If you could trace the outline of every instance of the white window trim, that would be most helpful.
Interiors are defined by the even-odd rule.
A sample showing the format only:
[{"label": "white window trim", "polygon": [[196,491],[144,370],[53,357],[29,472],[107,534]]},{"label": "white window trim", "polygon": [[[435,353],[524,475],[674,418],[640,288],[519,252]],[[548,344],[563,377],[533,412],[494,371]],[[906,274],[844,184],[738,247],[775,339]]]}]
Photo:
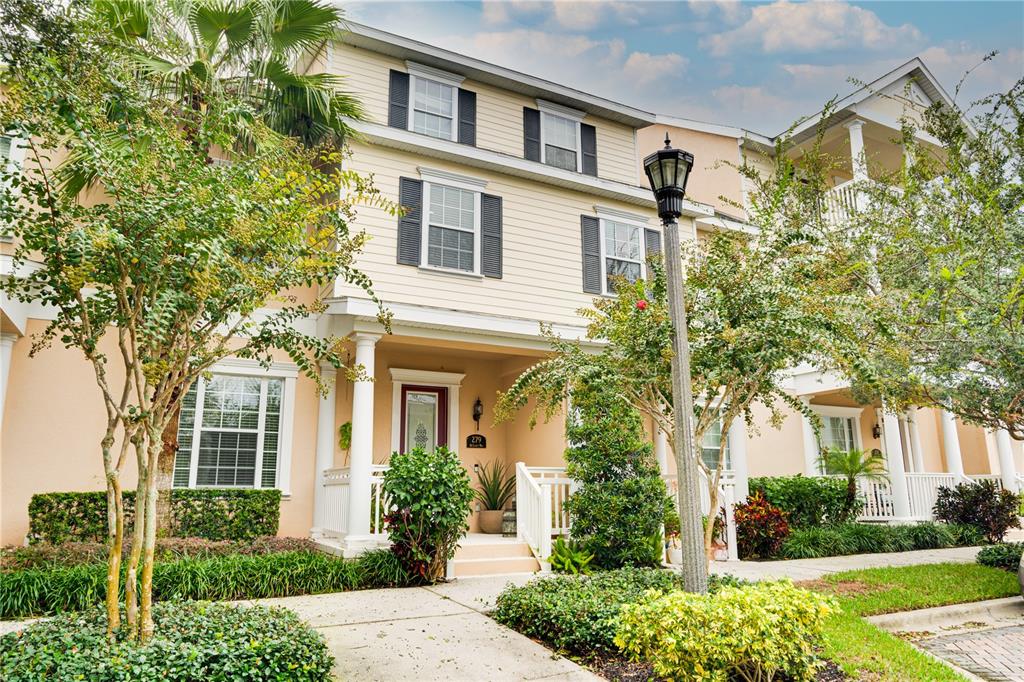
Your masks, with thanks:
[{"label": "white window trim", "polygon": [[[631,218],[621,217],[628,214],[616,215],[600,212],[597,215],[599,222],[600,253],[601,263],[601,290],[603,296],[616,297],[615,292],[609,290],[607,286],[608,275],[607,270],[606,239],[606,222],[609,221],[632,226],[639,228],[640,266],[640,279],[647,279],[645,251],[646,247],[645,241],[646,237],[644,230],[648,228],[646,221],[642,221]],[[625,260],[629,262],[637,262],[626,259],[616,258],[616,260]]]},{"label": "white window trim", "polygon": [[[461,181],[453,174],[448,174],[454,180],[448,180],[434,172],[425,174],[421,168],[421,177],[423,181],[421,220],[421,263],[419,268],[423,270],[479,278],[484,277],[480,271],[481,225],[481,189],[486,183],[474,185],[465,183],[468,178],[461,176]],[[472,192],[474,199],[473,245],[474,269],[470,271],[434,265],[429,265],[430,192],[435,184]]]},{"label": "white window trim", "polygon": [[[210,368],[210,373],[215,375],[246,376],[264,379],[283,379],[279,431],[279,444],[277,457],[276,486],[285,498],[292,496],[290,489],[296,383],[298,375],[298,366],[292,363],[274,363],[268,368],[264,368],[256,361],[237,358],[224,359]],[[201,406],[205,396],[206,380],[200,380],[197,389],[197,407],[193,430],[192,449],[190,455],[188,488],[196,489],[201,428]],[[256,469],[254,476],[254,489],[262,489],[262,450],[265,421],[265,414],[262,408],[259,417]],[[265,404],[266,383],[261,383],[261,405]]]},{"label": "white window trim", "polygon": [[538,99],[537,104],[540,111],[540,130],[541,162],[547,165],[546,156],[546,127],[544,123],[544,113],[574,122],[576,127],[575,135],[576,147],[576,173],[582,173],[582,153],[581,124],[586,112],[567,107],[543,100]]},{"label": "white window trim", "polygon": [[459,430],[459,395],[461,383],[465,377],[465,373],[458,373],[390,368],[393,389],[392,410],[392,435],[391,452],[398,452],[401,446],[401,397],[403,384],[446,388],[448,393],[448,449],[457,454],[461,437]]},{"label": "white window trim", "polygon": [[458,102],[458,91],[464,79],[462,76],[411,61],[407,61],[406,66],[409,77],[409,93],[408,97],[409,105],[407,128],[410,132],[435,137],[424,133],[419,133],[414,130],[415,96],[416,79],[433,81],[452,88],[452,117],[451,136],[447,138],[439,137],[434,139],[447,139],[454,142],[458,142],[458,123],[459,119]]},{"label": "white window trim", "polygon": [[[853,437],[855,449],[863,449],[863,445],[861,435],[861,422],[862,408],[808,404],[808,407],[816,414],[822,417],[836,417],[848,419],[853,419]],[[820,433],[814,440],[816,455],[816,461],[820,460],[821,454]],[[820,474],[824,473],[819,464],[818,468]]]}]

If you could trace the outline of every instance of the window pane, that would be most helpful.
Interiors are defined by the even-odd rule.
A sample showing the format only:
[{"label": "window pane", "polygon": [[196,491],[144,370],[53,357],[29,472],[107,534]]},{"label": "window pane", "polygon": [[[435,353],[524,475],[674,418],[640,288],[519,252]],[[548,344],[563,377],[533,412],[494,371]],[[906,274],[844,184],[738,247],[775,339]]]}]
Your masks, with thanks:
[{"label": "window pane", "polygon": [[428,236],[428,264],[432,266],[457,269],[470,272],[474,270],[474,233],[430,225]]},{"label": "window pane", "polygon": [[438,406],[437,401],[437,395],[432,393],[420,393],[408,392],[406,396],[406,450],[419,447],[428,450],[432,450],[436,447]]},{"label": "window pane", "polygon": [[702,458],[706,466],[710,469],[715,469],[718,467],[719,455],[719,447],[725,446],[722,454],[724,469],[729,470],[731,467],[728,444],[728,438],[723,444],[722,426],[720,421],[715,421],[705,433],[702,445]]},{"label": "window pane", "polygon": [[545,164],[568,170],[573,171],[577,170],[576,156],[575,152],[556,147],[549,144],[546,145],[545,158]]},{"label": "window pane", "polygon": [[277,459],[279,450],[281,397],[283,390],[283,379],[268,380],[267,403],[265,421],[261,486],[265,488],[274,488],[277,484]]},{"label": "window pane", "polygon": [[566,118],[547,113],[543,113],[543,119],[545,143],[551,145],[562,148],[575,151],[577,149],[576,136],[577,122]]},{"label": "window pane", "polygon": [[204,431],[200,439],[197,481],[198,485],[254,487],[255,469],[257,434],[251,433]]},{"label": "window pane", "polygon": [[454,89],[450,86],[422,78],[415,77],[413,111],[413,131],[445,139],[451,139],[452,135],[453,97]]},{"label": "window pane", "polygon": [[641,271],[639,263],[606,258],[606,279],[607,289],[610,293],[615,291],[614,278],[621,277],[625,277],[629,282],[634,282],[641,278]]},{"label": "window pane", "polygon": [[617,258],[637,261],[641,261],[640,227],[611,221],[605,221],[605,247],[607,256]]},{"label": "window pane", "polygon": [[854,422],[853,418],[835,417],[824,417],[820,443],[823,448],[832,448],[844,451],[851,451],[854,447],[854,438],[853,434]]},{"label": "window pane", "polygon": [[188,487],[189,482],[191,454],[195,416],[198,382],[195,382],[183,398],[178,420],[178,445],[175,458],[175,464],[173,478],[173,487]]},{"label": "window pane", "polygon": [[456,228],[473,232],[475,224],[475,196],[473,192],[445,186],[432,184],[429,189],[430,197],[430,205],[429,222],[433,225]]},{"label": "window pane", "polygon": [[0,136],[0,159],[5,160],[9,158],[11,153],[11,145],[12,141],[10,137],[4,136]]}]

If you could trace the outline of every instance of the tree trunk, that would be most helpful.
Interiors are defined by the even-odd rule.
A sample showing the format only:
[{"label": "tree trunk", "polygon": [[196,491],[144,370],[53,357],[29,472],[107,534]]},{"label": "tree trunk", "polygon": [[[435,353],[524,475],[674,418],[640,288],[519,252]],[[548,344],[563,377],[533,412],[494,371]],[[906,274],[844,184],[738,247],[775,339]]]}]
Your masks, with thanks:
[{"label": "tree trunk", "polygon": [[154,564],[156,529],[156,508],[157,500],[156,477],[154,473],[162,447],[162,430],[155,430],[149,435],[147,464],[148,471],[145,480],[145,507],[142,582],[140,590],[140,642],[144,643],[150,640],[154,631],[152,612],[152,583]]},{"label": "tree trunk", "polygon": [[133,525],[133,536],[126,574],[125,595],[125,604],[126,618],[132,639],[137,639],[139,635],[138,582],[138,567],[143,545],[145,510],[144,500],[145,496],[146,462],[143,438],[140,431],[133,438],[133,445],[135,449],[139,474],[136,492]]},{"label": "tree trunk", "polygon": [[162,445],[155,470],[155,483],[158,495],[156,505],[156,526],[158,535],[164,537],[173,535],[173,520],[171,502],[174,470],[178,446],[178,426],[180,407],[174,412],[162,434]]},{"label": "tree trunk", "polygon": [[114,631],[120,627],[120,576],[122,553],[124,522],[123,501],[118,472],[113,463],[111,449],[113,445],[113,430],[109,429],[103,440],[103,451],[107,497],[107,528],[108,552],[106,590],[107,631],[108,637],[112,637]]}]

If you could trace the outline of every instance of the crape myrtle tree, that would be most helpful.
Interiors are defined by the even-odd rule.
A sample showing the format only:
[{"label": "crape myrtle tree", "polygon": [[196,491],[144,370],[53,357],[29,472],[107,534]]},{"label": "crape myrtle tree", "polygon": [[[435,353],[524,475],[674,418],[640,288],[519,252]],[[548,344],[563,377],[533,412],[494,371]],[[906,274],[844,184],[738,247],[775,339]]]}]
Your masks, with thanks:
[{"label": "crape myrtle tree", "polygon": [[[322,291],[340,278],[373,295],[369,279],[353,265],[366,236],[349,228],[355,205],[367,202],[395,211],[358,175],[338,170],[338,153],[328,148],[308,148],[272,129],[249,101],[224,91],[207,96],[200,116],[167,98],[151,97],[156,85],[110,44],[89,11],[76,15],[76,4],[45,17],[61,29],[39,22],[31,40],[4,42],[10,65],[2,76],[5,95],[0,110],[8,133],[25,141],[25,172],[6,170],[0,186],[0,221],[15,240],[15,276],[3,282],[5,293],[19,300],[39,302],[54,310],[55,319],[33,340],[33,354],[53,343],[80,350],[92,367],[106,416],[100,445],[107,489],[109,553],[106,602],[109,627],[146,641],[153,633],[151,598],[156,527],[156,469],[164,434],[189,387],[218,361],[229,356],[253,359],[266,366],[282,352],[319,385],[318,362],[343,367],[336,340],[301,333],[295,323],[323,311]],[[125,622],[121,621],[119,597],[125,527],[121,476],[131,455],[138,470],[134,526],[123,591]],[[210,163],[211,150],[232,150],[231,164]],[[287,293],[301,287],[313,288],[312,300]],[[69,46],[67,51],[53,49],[54,41]],[[88,188],[77,189],[79,179],[88,178]]]},{"label": "crape myrtle tree", "polygon": [[[768,407],[773,425],[780,423],[786,406],[818,421],[805,405],[785,389],[786,371],[805,362],[860,377],[870,385],[871,365],[865,361],[865,325],[873,324],[872,305],[852,274],[864,268],[854,252],[832,249],[824,240],[826,229],[818,206],[830,160],[818,151],[818,141],[799,159],[804,169],[798,175],[786,141],[779,143],[772,172],[766,175],[750,163],[737,168],[750,181],[748,220],[756,229],[754,235],[721,231],[685,245],[684,252],[691,368],[695,407],[694,438],[698,445],[716,421],[725,435],[737,418],[752,424],[752,409],[756,402]],[[575,380],[599,369],[616,374],[628,401],[651,419],[655,428],[665,433],[670,446],[674,443],[671,380],[671,330],[662,265],[652,258],[646,281],[618,281],[616,298],[601,298],[580,313],[590,320],[588,337],[603,344],[598,353],[588,352],[578,344],[550,337],[554,350],[549,357],[525,371],[500,397],[499,414],[507,417],[536,398],[532,421],[542,414],[546,419],[562,408]],[[707,476],[713,510],[719,507],[719,487],[727,438],[723,437],[715,465],[710,468],[698,454],[698,464]],[[705,547],[710,555],[715,514],[710,514],[705,529]],[[809,183],[808,174],[822,179]]]},{"label": "crape myrtle tree", "polygon": [[1007,90],[974,103],[967,112],[937,103],[925,109],[909,108],[902,120],[902,141],[909,162],[895,172],[873,169],[874,182],[862,183],[862,208],[838,226],[851,248],[866,252],[874,249],[880,298],[890,322],[888,352],[880,354],[879,373],[885,379],[883,388],[892,400],[947,407],[964,421],[989,429],[1006,429],[1014,439],[1024,439],[1024,111],[1024,79]]}]

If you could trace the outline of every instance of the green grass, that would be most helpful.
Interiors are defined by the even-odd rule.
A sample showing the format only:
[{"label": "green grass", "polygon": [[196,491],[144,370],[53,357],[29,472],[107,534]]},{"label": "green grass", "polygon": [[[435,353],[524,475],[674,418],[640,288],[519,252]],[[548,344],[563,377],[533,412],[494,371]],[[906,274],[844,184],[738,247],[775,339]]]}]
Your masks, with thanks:
[{"label": "green grass", "polygon": [[946,666],[920,651],[909,643],[863,620],[865,616],[1019,595],[1020,589],[1015,575],[1001,570],[975,564],[935,564],[904,567],[868,569],[833,574],[806,586],[836,596],[843,612],[831,618],[826,627],[823,655],[838,663],[852,678],[885,681],[910,680],[963,680]]}]

